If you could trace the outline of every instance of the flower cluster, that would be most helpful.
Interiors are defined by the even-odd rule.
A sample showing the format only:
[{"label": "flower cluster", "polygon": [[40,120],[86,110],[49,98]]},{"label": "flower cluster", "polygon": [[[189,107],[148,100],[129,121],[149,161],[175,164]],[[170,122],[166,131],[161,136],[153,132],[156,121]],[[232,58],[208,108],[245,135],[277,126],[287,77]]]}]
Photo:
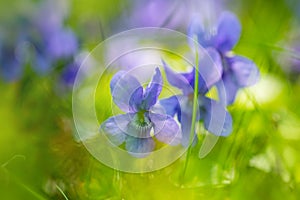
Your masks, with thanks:
[{"label": "flower cluster", "polygon": [[[201,60],[198,66],[202,66],[200,71],[194,67],[190,73],[175,73],[163,60],[164,69],[169,83],[175,87],[181,89],[182,94],[159,100],[158,99],[161,92],[163,83],[160,70],[156,67],[156,72],[145,90],[135,77],[122,70],[113,76],[110,85],[112,97],[114,102],[120,109],[126,113],[109,118],[101,124],[100,130],[105,132],[108,137],[113,144],[118,146],[125,142],[125,146],[129,153],[137,157],[143,157],[150,153],[155,147],[154,138],[166,144],[175,145],[181,144],[186,148],[189,144],[189,140],[192,122],[193,104],[193,96],[195,87],[194,83],[195,73],[199,73],[199,85],[197,93],[199,93],[198,97],[197,121],[203,120],[205,128],[216,135],[226,136],[231,133],[232,120],[230,115],[222,104],[205,96],[211,86],[213,86],[221,77],[220,71],[221,65],[216,69],[211,68],[206,65],[207,60]],[[218,55],[214,50],[209,52],[211,57]],[[212,111],[217,113],[218,118],[214,119]],[[175,116],[177,116],[180,126],[176,123]],[[222,127],[220,131],[218,127]]]},{"label": "flower cluster", "polygon": [[[157,68],[148,86],[144,89],[137,79],[124,71],[118,72],[113,78],[110,85],[113,99],[116,105],[126,113],[108,119],[100,126],[116,146],[125,143],[126,149],[135,156],[142,157],[146,155],[155,148],[155,142],[159,141],[171,145],[181,144],[185,147],[189,145],[191,138],[192,115],[196,114],[196,122],[203,122],[205,129],[218,136],[228,136],[232,130],[232,118],[226,107],[234,102],[239,89],[253,84],[258,80],[259,72],[255,64],[248,58],[234,54],[232,50],[240,38],[241,30],[240,22],[232,12],[223,12],[215,23],[210,25],[208,29],[198,15],[193,16],[191,7],[198,5],[197,1],[186,2],[166,0],[137,1],[130,14],[128,27],[144,27],[149,26],[175,28],[181,29],[194,16],[187,31],[191,44],[195,44],[194,38],[205,50],[214,63],[214,68],[207,65],[208,61],[199,59],[198,66],[194,66],[190,72],[176,73],[167,62],[161,61],[169,84],[181,90],[181,94],[176,95],[163,99],[158,99],[162,89],[163,82],[160,69]],[[68,87],[72,86],[82,60],[76,59],[79,54],[79,41],[74,32],[65,23],[67,16],[67,7],[60,1],[47,0],[42,2],[30,17],[24,17],[15,24],[24,31],[16,31],[16,35],[0,34],[0,76],[6,80],[18,80],[27,66],[37,74],[46,74],[56,69],[59,73],[59,80]],[[155,62],[156,55],[134,58],[125,55],[122,60],[122,67],[130,67],[144,64],[146,59]],[[115,50],[136,42],[135,39],[114,44],[105,54],[113,54],[108,58],[120,56],[114,54]],[[218,90],[218,100],[208,99],[207,94],[215,85]],[[196,93],[198,98],[196,103],[194,97]],[[193,108],[197,103],[197,111]],[[193,132],[195,140],[197,136]],[[190,12],[186,12],[187,7]],[[196,82],[195,77],[199,77]],[[161,106],[163,110],[157,108]]]},{"label": "flower cluster", "polygon": [[[223,12],[217,22],[214,26],[215,30],[207,30],[196,17],[189,27],[188,33],[192,44],[196,44],[193,39],[196,36],[197,41],[205,50],[209,56],[198,60],[198,66],[194,66],[191,71],[183,73],[176,73],[164,60],[162,63],[168,81],[170,85],[181,90],[181,94],[158,100],[158,97],[162,88],[162,81],[159,69],[156,69],[156,73],[153,77],[147,88],[144,90],[138,81],[132,76],[127,74],[123,71],[118,73],[112,78],[111,85],[111,91],[113,100],[126,114],[124,114],[112,117],[102,123],[100,129],[105,132],[112,142],[118,146],[125,142],[126,149],[133,155],[138,157],[142,157],[146,155],[155,148],[154,138],[162,142],[173,145],[177,145],[180,143],[185,147],[189,146],[192,139],[197,139],[195,132],[191,134],[192,126],[192,121],[193,112],[196,116],[196,122],[203,122],[205,129],[217,136],[228,136],[232,131],[232,118],[226,107],[234,102],[238,89],[254,84],[258,80],[259,74],[257,67],[251,60],[245,57],[233,54],[232,50],[239,39],[241,30],[241,26],[238,20],[234,14],[229,12]],[[215,86],[217,87],[219,100],[215,100],[207,97],[207,93]],[[164,112],[157,112],[157,105],[162,106]],[[209,59],[212,59],[214,66],[209,65]],[[197,102],[194,102],[194,94],[197,93]],[[192,107],[197,104],[196,112]],[[150,134],[153,128],[154,134]],[[194,77],[198,77],[196,82]],[[178,126],[175,120],[180,124]],[[197,88],[195,83],[198,83]]]},{"label": "flower cluster", "polygon": [[36,74],[41,75],[47,74],[52,71],[57,66],[64,66],[63,74],[61,79],[68,77],[68,84],[74,75],[74,71],[77,71],[78,67],[77,63],[73,63],[74,57],[78,54],[79,48],[77,37],[71,29],[64,26],[64,23],[67,16],[67,9],[63,4],[63,2],[46,0],[48,1],[41,2],[37,8],[27,15],[21,17],[22,20],[16,20],[16,22],[7,29],[17,29],[13,35],[8,31],[7,33],[1,34],[0,41],[0,64],[0,74],[3,79],[7,81],[12,81],[19,80],[22,76],[26,66],[29,66]]}]

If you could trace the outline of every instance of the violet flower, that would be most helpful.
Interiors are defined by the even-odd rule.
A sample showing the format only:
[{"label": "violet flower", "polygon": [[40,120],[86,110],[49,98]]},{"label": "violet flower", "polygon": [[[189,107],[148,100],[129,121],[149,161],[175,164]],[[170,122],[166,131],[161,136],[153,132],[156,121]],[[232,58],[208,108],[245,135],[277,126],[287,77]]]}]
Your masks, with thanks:
[{"label": "violet flower", "polygon": [[241,26],[239,21],[233,13],[229,12],[223,12],[219,18],[217,23],[209,29],[205,29],[203,24],[197,19],[193,20],[189,29],[188,33],[191,38],[196,34],[198,42],[205,48],[209,48],[208,47],[216,49],[219,53],[222,59],[223,65],[223,75],[221,80],[225,86],[225,90],[220,89],[220,84],[217,85],[221,93],[221,97],[227,104],[231,104],[234,102],[236,94],[239,88],[250,86],[254,84],[258,81],[259,76],[259,72],[254,62],[247,58],[242,56],[238,56],[234,55],[230,52],[239,40],[241,32]]},{"label": "violet flower", "polygon": [[[197,121],[203,120],[205,128],[210,132],[218,136],[226,136],[231,133],[232,127],[232,119],[230,114],[226,110],[223,104],[214,100],[207,98],[205,95],[210,88],[220,79],[222,70],[221,63],[218,53],[210,48],[209,53],[211,57],[213,57],[216,62],[216,68],[208,67],[205,64],[205,60],[199,64],[199,74],[198,97]],[[190,134],[192,121],[194,88],[195,67],[190,73],[176,73],[163,61],[167,78],[170,84],[178,88],[182,91],[182,95],[178,95],[160,100],[160,104],[164,107],[168,115],[175,116],[177,113],[178,120],[181,122],[182,138],[181,142],[184,147],[189,145]]]},{"label": "violet flower", "polygon": [[[109,118],[101,124],[100,129],[104,131],[114,145],[120,145],[125,142],[125,146],[131,155],[138,157],[143,157],[149,154],[154,148],[155,144],[153,137],[162,142],[172,145],[176,145],[180,143],[181,137],[181,133],[178,125],[172,117],[163,113],[155,113],[153,108],[157,101],[162,89],[162,79],[160,70],[156,67],[156,72],[146,89],[143,88],[136,78],[125,73],[125,71],[121,71],[114,75],[110,83],[111,91],[114,103],[122,110],[127,113]],[[151,131],[155,131],[152,136]]]}]

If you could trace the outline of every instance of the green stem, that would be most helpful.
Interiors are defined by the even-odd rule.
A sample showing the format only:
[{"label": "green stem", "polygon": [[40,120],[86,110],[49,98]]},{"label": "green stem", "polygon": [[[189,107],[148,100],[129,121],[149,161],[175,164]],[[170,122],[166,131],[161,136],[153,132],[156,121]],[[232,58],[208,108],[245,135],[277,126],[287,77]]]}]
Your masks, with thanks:
[{"label": "green stem", "polygon": [[189,144],[188,148],[185,162],[182,176],[182,180],[184,180],[186,172],[188,165],[189,158],[191,154],[192,147],[191,143],[192,144],[195,131],[195,126],[197,114],[197,109],[198,91],[198,83],[199,75],[198,71],[199,59],[198,50],[196,46],[195,53],[195,60],[196,58],[195,65],[195,72],[194,85],[193,104],[192,120],[191,127],[190,135],[189,140]]},{"label": "green stem", "polygon": [[60,187],[56,184],[55,185],[56,187],[63,196],[65,199],[65,200],[69,200],[67,196]]}]

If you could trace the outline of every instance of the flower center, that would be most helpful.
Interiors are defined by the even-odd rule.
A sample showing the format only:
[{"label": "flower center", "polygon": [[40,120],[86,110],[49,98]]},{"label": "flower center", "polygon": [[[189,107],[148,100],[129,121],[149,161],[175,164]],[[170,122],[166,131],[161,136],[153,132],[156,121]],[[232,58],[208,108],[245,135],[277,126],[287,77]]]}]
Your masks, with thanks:
[{"label": "flower center", "polygon": [[140,110],[142,111],[137,112],[132,120],[128,125],[128,134],[130,134],[132,136],[142,138],[146,138],[150,137],[150,132],[153,125],[148,116],[147,117],[148,111],[144,110]]},{"label": "flower center", "polygon": [[140,110],[142,111],[137,112],[136,117],[136,122],[140,124],[142,126],[146,126],[147,124],[145,116],[145,113],[148,111],[144,110]]}]

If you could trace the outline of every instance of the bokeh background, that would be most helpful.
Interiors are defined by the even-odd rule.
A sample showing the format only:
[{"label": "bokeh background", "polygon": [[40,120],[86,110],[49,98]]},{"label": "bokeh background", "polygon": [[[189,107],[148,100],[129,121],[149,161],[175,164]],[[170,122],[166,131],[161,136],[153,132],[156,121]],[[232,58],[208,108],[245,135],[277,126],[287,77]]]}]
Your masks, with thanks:
[{"label": "bokeh background", "polygon": [[[62,1],[12,0],[8,1],[0,0],[0,195],[1,199],[151,199],[300,199],[300,78],[300,2],[296,0],[244,0],[210,1],[209,7],[193,6],[206,1],[186,0],[181,1],[161,0],[66,0]],[[256,85],[239,92],[236,102],[228,108],[233,116],[234,126],[232,134],[228,137],[220,139],[211,153],[203,159],[199,160],[197,146],[193,149],[186,175],[187,183],[183,185],[178,184],[177,175],[184,161],[184,157],[162,170],[143,174],[133,174],[120,172],[107,167],[96,160],[89,154],[77,137],[72,118],[72,85],[78,68],[85,57],[97,44],[116,33],[133,28],[150,26],[165,27],[186,33],[190,14],[194,12],[215,14],[221,10],[230,10],[237,15],[242,25],[242,35],[234,51],[250,58],[256,63],[261,73],[261,79]],[[100,110],[103,119],[108,118],[111,111],[109,106]],[[100,102],[110,104],[109,98]]]}]

